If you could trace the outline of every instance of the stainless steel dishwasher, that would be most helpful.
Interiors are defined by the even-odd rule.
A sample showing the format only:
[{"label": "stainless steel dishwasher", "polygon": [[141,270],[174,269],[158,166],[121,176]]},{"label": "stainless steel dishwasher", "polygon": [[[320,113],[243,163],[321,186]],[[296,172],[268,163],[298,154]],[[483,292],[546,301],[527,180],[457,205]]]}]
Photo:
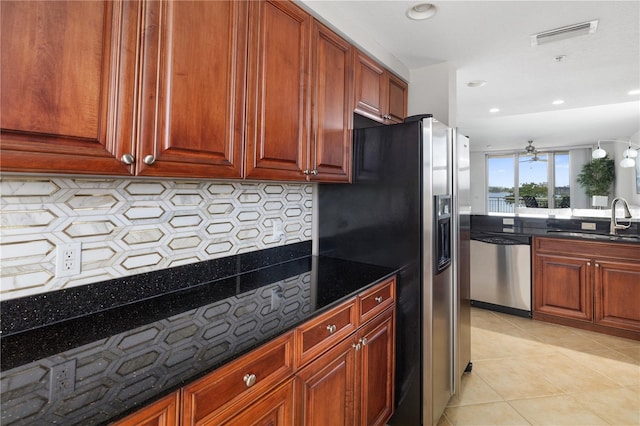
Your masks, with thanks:
[{"label": "stainless steel dishwasher", "polygon": [[531,238],[528,236],[486,232],[472,232],[470,246],[470,268],[471,305],[526,317],[531,317]]}]

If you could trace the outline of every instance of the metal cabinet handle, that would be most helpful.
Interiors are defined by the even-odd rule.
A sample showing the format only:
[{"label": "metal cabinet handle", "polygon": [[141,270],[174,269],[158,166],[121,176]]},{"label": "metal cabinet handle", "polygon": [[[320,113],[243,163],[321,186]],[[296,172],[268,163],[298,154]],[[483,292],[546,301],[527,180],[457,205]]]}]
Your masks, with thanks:
[{"label": "metal cabinet handle", "polygon": [[319,175],[318,174],[318,170],[316,169],[314,169],[310,171],[311,174],[315,176]]},{"label": "metal cabinet handle", "polygon": [[304,175],[309,175],[311,174],[311,170],[309,169],[305,169],[303,172]]},{"label": "metal cabinet handle", "polygon": [[366,338],[361,338],[360,341],[362,345],[362,346],[366,346],[366,345],[368,342]]},{"label": "metal cabinet handle", "polygon": [[383,297],[381,296],[377,296],[379,297],[375,297],[374,299],[377,303],[381,303],[383,299]]},{"label": "metal cabinet handle", "polygon": [[360,343],[356,343],[358,344],[352,344],[352,347],[356,350],[354,351],[358,351],[362,348],[361,347]]},{"label": "metal cabinet handle", "polygon": [[337,327],[335,325],[331,324],[332,325],[327,325],[326,329],[328,330],[330,334],[334,334],[337,329]]},{"label": "metal cabinet handle", "polygon": [[243,380],[248,388],[254,385],[256,381],[256,377],[255,374],[246,374],[243,378]]},{"label": "metal cabinet handle", "polygon": [[145,156],[143,160],[143,162],[147,165],[153,165],[151,164],[155,163],[155,158],[154,156],[149,154],[150,155]]},{"label": "metal cabinet handle", "polygon": [[128,153],[122,155],[121,160],[124,164],[129,165],[133,164],[135,160],[134,156],[132,154]]},{"label": "metal cabinet handle", "polygon": [[599,265],[601,264],[597,263],[594,265],[598,268],[601,266]]},{"label": "metal cabinet handle", "polygon": [[591,262],[587,262],[587,266],[591,266]]}]

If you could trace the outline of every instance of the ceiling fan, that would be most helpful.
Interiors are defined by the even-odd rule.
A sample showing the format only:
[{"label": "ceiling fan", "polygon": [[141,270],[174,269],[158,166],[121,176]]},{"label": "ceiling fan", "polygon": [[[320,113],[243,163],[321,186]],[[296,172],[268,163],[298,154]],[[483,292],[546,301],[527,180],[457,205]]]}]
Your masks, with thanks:
[{"label": "ceiling fan", "polygon": [[528,144],[523,152],[524,157],[525,156],[531,156],[531,158],[529,159],[520,159],[520,162],[538,162],[536,161],[546,162],[548,158],[544,157],[541,157],[537,154],[543,154],[537,150],[533,145],[533,141],[529,139]]}]

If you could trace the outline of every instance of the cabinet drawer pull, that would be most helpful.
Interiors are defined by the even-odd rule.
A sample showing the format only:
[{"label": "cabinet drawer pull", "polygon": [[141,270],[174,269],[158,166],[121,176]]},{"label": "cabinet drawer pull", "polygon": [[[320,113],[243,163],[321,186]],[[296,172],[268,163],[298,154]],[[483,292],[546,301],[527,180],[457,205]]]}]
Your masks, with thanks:
[{"label": "cabinet drawer pull", "polygon": [[354,351],[358,351],[362,348],[361,347],[360,343],[356,343],[358,344],[352,344],[352,347],[356,350]]},{"label": "cabinet drawer pull", "polygon": [[587,262],[587,266],[591,266],[591,262]]},{"label": "cabinet drawer pull", "polygon": [[314,169],[309,172],[314,176],[317,176],[318,174],[318,170]]},{"label": "cabinet drawer pull", "polygon": [[327,325],[326,329],[328,330],[330,334],[334,334],[337,329],[337,327],[335,325],[331,324],[332,325]]},{"label": "cabinet drawer pull", "polygon": [[594,265],[598,268],[601,266],[599,265],[601,264],[597,263]]},{"label": "cabinet drawer pull", "polygon": [[135,160],[134,156],[132,154],[128,153],[122,155],[121,160],[124,164],[129,165],[133,164]]},{"label": "cabinet drawer pull", "polygon": [[143,160],[143,161],[146,165],[150,165],[154,164],[155,160],[155,158],[154,156],[149,154],[150,155],[145,156]]},{"label": "cabinet drawer pull", "polygon": [[303,172],[304,175],[309,175],[311,174],[311,170],[309,169],[305,169]]},{"label": "cabinet drawer pull", "polygon": [[256,381],[256,378],[255,374],[246,374],[243,379],[243,380],[248,388],[254,385]]},{"label": "cabinet drawer pull", "polygon": [[361,338],[363,339],[360,339],[362,346],[366,346],[366,345],[368,342],[366,338]]},{"label": "cabinet drawer pull", "polygon": [[374,299],[377,303],[381,303],[383,299],[383,297],[381,296],[377,296],[379,297],[375,297],[375,299]]}]

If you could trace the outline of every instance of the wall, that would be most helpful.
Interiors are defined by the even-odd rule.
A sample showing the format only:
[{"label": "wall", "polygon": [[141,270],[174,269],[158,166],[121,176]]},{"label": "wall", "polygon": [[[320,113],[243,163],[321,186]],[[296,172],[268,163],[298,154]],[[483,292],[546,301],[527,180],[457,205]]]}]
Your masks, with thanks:
[{"label": "wall", "polygon": [[[0,181],[1,188],[0,233],[0,298],[4,300],[146,272],[311,239],[312,205],[312,185],[300,183],[144,180],[111,178],[34,177],[3,177]],[[56,278],[56,245],[73,242],[82,242],[82,269],[80,274],[72,277]],[[281,219],[287,236],[280,242],[272,242],[272,220]]]},{"label": "wall", "polygon": [[418,69],[411,70],[411,78],[409,87],[408,106],[408,115],[413,115],[427,113],[432,114],[434,117],[450,126],[455,126],[455,76],[449,63],[442,63]]}]

